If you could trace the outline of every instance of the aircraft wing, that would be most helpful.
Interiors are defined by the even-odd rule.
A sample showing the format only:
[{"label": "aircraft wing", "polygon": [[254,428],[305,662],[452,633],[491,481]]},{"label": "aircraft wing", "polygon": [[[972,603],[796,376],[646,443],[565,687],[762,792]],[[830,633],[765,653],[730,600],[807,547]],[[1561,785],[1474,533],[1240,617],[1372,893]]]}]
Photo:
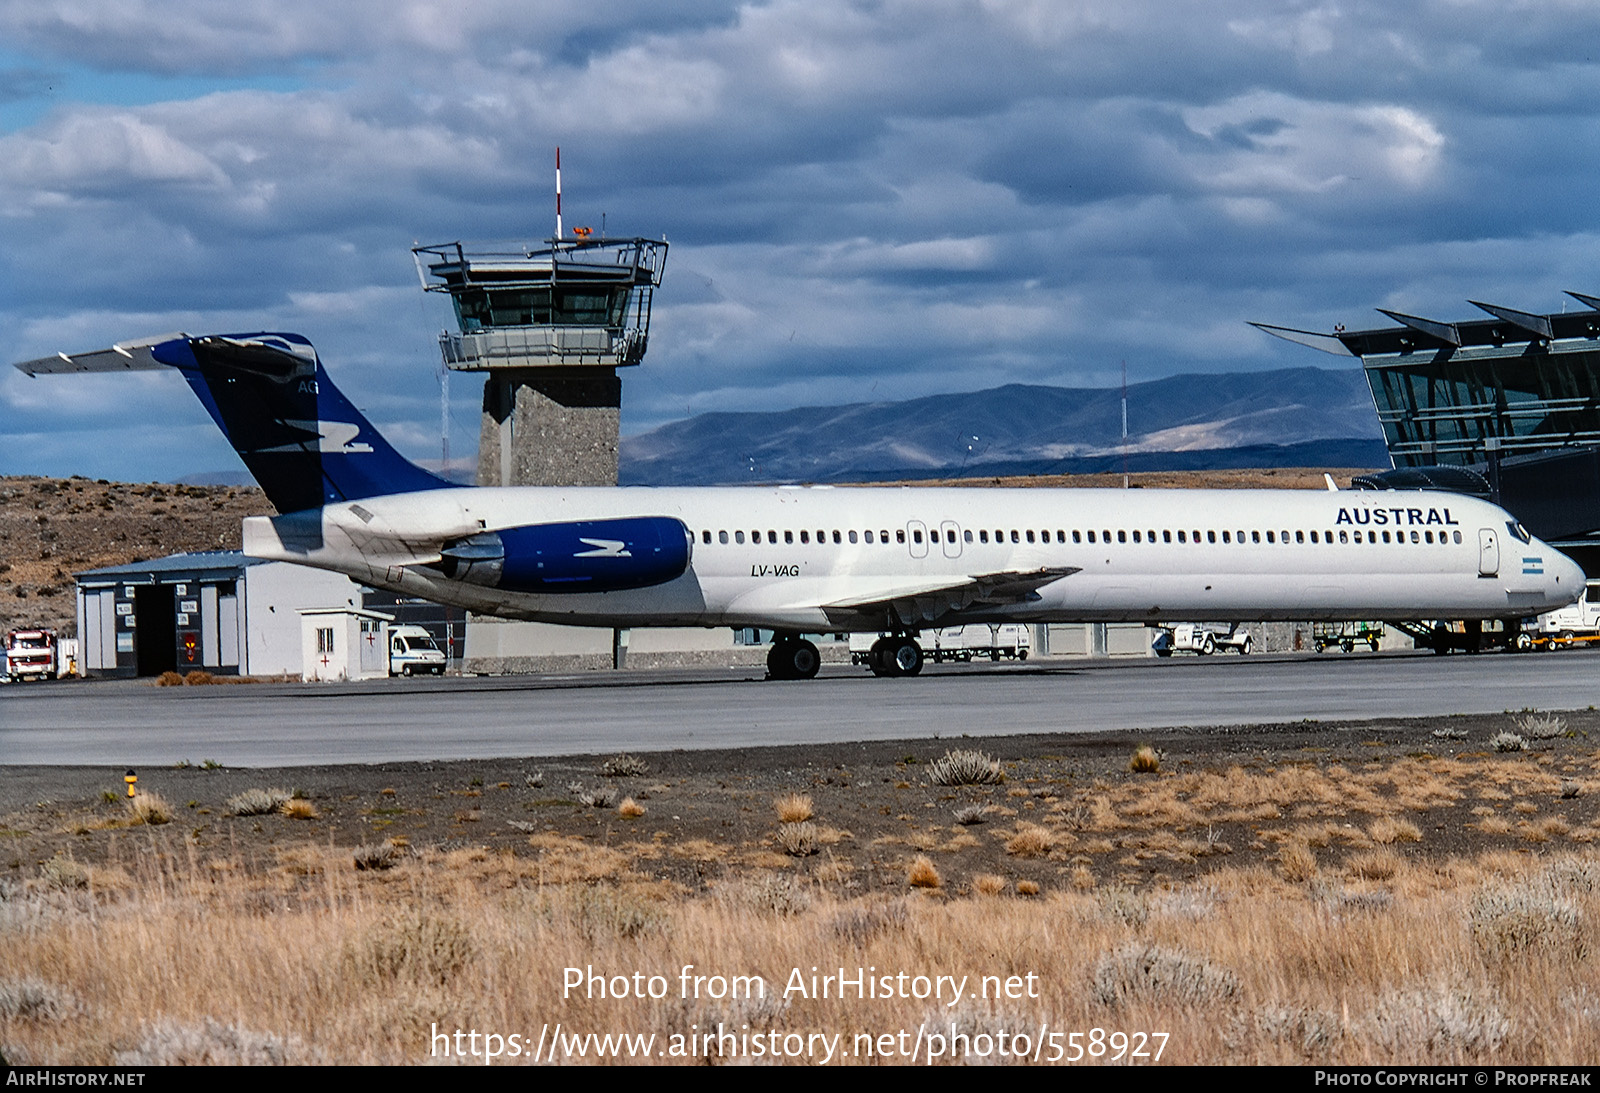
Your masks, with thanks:
[{"label": "aircraft wing", "polygon": [[932,625],[945,616],[977,606],[1024,603],[1044,586],[1080,571],[1081,567],[1042,567],[1038,570],[997,572],[903,587],[886,593],[825,604],[823,610],[831,620],[843,624],[867,616],[898,620],[901,626],[912,627]]},{"label": "aircraft wing", "polygon": [[115,372],[133,370],[155,370],[169,367],[153,358],[150,352],[151,347],[171,340],[187,338],[184,333],[171,333],[117,343],[107,349],[69,355],[62,352],[50,357],[16,363],[15,367],[31,377],[43,374],[86,372]]}]

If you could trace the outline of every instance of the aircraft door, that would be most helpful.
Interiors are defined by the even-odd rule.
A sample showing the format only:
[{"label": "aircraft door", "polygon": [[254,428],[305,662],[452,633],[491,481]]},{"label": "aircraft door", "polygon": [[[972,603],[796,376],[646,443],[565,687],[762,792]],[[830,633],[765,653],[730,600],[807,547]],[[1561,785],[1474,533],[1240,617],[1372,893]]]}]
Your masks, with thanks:
[{"label": "aircraft door", "polygon": [[1500,562],[1497,538],[1494,529],[1480,529],[1479,536],[1479,577],[1492,577],[1497,576]]},{"label": "aircraft door", "polygon": [[940,525],[942,543],[945,556],[953,558],[959,557],[962,551],[961,530],[955,521],[945,520]]},{"label": "aircraft door", "polygon": [[908,522],[906,530],[908,548],[912,558],[925,558],[928,553],[928,544],[926,528],[922,521],[913,520]]}]

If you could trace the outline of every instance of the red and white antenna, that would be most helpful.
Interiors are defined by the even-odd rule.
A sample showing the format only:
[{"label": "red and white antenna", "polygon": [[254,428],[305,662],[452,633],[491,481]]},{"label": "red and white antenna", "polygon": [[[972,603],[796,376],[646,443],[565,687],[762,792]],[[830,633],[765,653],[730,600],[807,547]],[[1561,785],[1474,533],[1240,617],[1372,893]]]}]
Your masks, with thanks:
[{"label": "red and white antenna", "polygon": [[555,237],[558,242],[561,238],[563,233],[561,202],[561,187],[560,150],[558,145],[555,151],[555,187],[556,209],[556,228]]}]

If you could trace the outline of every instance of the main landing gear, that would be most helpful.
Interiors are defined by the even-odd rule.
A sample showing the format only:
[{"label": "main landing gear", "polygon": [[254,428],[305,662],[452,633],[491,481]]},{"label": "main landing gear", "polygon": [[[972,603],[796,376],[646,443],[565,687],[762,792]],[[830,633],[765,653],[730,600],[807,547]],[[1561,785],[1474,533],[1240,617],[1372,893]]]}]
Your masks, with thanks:
[{"label": "main landing gear", "polygon": [[778,636],[768,656],[768,678],[776,680],[795,680],[810,679],[816,676],[820,668],[820,655],[816,645],[796,635]]},{"label": "main landing gear", "polygon": [[872,646],[869,653],[868,665],[875,676],[883,677],[914,676],[921,672],[924,661],[924,653],[917,641],[910,636],[891,636],[878,639]]}]

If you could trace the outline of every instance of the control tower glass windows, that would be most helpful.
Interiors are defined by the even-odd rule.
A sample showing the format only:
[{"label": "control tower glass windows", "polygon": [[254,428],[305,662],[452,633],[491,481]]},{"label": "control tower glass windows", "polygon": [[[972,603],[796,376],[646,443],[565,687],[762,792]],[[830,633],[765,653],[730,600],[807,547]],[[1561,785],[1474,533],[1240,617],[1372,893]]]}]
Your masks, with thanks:
[{"label": "control tower glass windows", "polygon": [[561,289],[554,292],[547,286],[518,286],[501,288],[463,288],[451,293],[462,331],[537,325],[563,325],[621,327],[624,322],[629,294],[629,289]]}]

